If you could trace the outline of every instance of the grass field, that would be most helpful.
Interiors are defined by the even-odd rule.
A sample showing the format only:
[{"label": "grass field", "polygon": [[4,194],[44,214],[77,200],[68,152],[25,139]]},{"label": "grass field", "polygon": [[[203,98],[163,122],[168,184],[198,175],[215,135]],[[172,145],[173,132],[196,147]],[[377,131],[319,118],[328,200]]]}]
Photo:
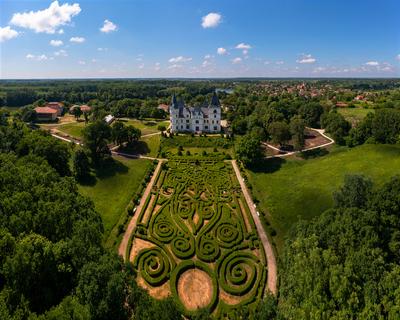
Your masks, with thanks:
[{"label": "grass field", "polygon": [[82,131],[85,126],[85,122],[71,122],[73,123],[62,124],[57,127],[57,129],[69,135],[77,138],[81,138],[82,136]]},{"label": "grass field", "polygon": [[94,201],[96,209],[100,214],[102,218],[105,230],[104,235],[104,240],[107,241],[111,231],[118,222],[120,217],[125,211],[125,209],[132,197],[136,192],[139,186],[142,182],[146,171],[150,165],[152,161],[141,159],[133,160],[129,160],[119,157],[115,157],[115,164],[98,171],[96,175],[95,181],[86,185],[79,185],[79,189],[82,194],[89,197]]},{"label": "grass field", "polygon": [[375,111],[374,109],[356,108],[337,108],[338,112],[343,115],[346,119],[352,123],[354,122],[358,122],[365,118],[366,115],[371,112],[372,113],[376,112]]},{"label": "grass field", "polygon": [[167,129],[169,125],[169,120],[162,121],[158,120],[146,120],[130,119],[128,120],[120,120],[126,125],[132,125],[137,128],[141,130],[142,135],[145,135],[158,132],[158,126],[160,125],[164,125]]},{"label": "grass field", "polygon": [[278,250],[282,249],[284,237],[290,228],[299,218],[310,219],[320,214],[333,205],[332,193],[343,183],[344,174],[360,173],[370,177],[379,185],[387,181],[392,176],[400,173],[400,145],[364,145],[353,149],[343,148],[335,148],[329,155],[309,160],[271,160],[266,163],[264,169],[257,172],[248,171],[250,182],[253,187],[253,193],[260,202],[260,209],[269,213],[268,219],[277,233],[275,240]]}]

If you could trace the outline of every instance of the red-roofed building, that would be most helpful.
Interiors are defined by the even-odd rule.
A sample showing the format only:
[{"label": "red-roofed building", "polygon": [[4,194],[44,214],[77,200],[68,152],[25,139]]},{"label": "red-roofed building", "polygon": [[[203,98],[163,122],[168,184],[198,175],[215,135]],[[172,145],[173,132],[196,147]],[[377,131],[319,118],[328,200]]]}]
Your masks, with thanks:
[{"label": "red-roofed building", "polygon": [[53,109],[57,111],[57,116],[61,116],[63,111],[63,104],[59,102],[48,102],[44,107],[52,108]]},{"label": "red-roofed building", "polygon": [[34,109],[37,115],[37,120],[40,121],[53,121],[57,119],[57,114],[58,114],[57,110],[49,107],[37,107]]},{"label": "red-roofed building", "polygon": [[169,113],[169,106],[165,104],[160,104],[158,107],[158,109],[160,109],[166,112],[167,113]]},{"label": "red-roofed building", "polygon": [[72,114],[74,109],[76,108],[80,108],[83,113],[89,113],[91,111],[91,107],[87,105],[80,105],[82,106],[77,105],[73,105],[71,108],[70,106],[69,113]]}]

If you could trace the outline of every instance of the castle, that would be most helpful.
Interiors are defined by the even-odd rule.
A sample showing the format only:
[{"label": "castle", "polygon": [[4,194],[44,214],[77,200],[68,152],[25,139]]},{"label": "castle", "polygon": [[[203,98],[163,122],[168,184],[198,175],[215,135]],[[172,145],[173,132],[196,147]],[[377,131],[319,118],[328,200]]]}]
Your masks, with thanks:
[{"label": "castle", "polygon": [[209,104],[201,106],[190,107],[185,105],[183,101],[177,101],[175,94],[173,95],[171,104],[169,109],[170,111],[171,133],[181,132],[202,133],[219,133],[221,130],[221,108],[219,100],[215,92],[214,93]]}]

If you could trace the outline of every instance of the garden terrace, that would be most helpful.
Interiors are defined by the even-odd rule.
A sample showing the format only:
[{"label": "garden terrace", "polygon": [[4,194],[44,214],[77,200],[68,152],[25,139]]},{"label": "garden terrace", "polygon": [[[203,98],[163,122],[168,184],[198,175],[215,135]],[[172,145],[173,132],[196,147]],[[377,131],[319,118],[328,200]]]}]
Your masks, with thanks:
[{"label": "garden terrace", "polygon": [[136,226],[128,246],[127,255],[137,271],[137,282],[156,298],[164,298],[171,295],[184,315],[192,315],[202,308],[206,308],[217,318],[227,318],[233,310],[244,305],[254,308],[256,304],[263,296],[267,278],[266,257],[250,212],[230,163],[206,158],[195,159],[178,159],[165,162],[155,178],[151,191],[138,215]]}]

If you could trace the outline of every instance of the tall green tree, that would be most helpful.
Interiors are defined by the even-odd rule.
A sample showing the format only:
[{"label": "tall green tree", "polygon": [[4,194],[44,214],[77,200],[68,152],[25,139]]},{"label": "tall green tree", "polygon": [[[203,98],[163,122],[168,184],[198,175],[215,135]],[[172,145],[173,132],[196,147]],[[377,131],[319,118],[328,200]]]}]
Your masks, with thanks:
[{"label": "tall green tree", "polygon": [[84,150],[80,149],[78,149],[74,152],[73,161],[73,169],[75,177],[79,180],[83,180],[84,179],[90,175],[90,165],[89,160]]},{"label": "tall green tree", "polygon": [[301,150],[304,148],[305,142],[305,129],[306,125],[304,120],[299,116],[295,116],[291,118],[290,125],[290,132],[292,136],[294,147],[297,150]]},{"label": "tall green tree", "polygon": [[247,134],[238,138],[235,144],[235,152],[238,159],[243,162],[246,166],[253,165],[262,159],[263,155],[261,147],[261,142],[260,138],[256,135],[252,134]]},{"label": "tall green tree", "polygon": [[111,154],[110,150],[108,146],[108,141],[111,137],[111,130],[110,126],[103,121],[99,120],[87,125],[83,130],[83,142],[85,147],[88,151],[90,157],[94,164],[98,165],[101,161],[109,158]]},{"label": "tall green tree", "polygon": [[268,129],[268,131],[271,137],[272,142],[279,144],[281,146],[288,142],[291,138],[291,134],[290,129],[287,123],[282,121],[278,122],[275,122],[271,123]]}]

